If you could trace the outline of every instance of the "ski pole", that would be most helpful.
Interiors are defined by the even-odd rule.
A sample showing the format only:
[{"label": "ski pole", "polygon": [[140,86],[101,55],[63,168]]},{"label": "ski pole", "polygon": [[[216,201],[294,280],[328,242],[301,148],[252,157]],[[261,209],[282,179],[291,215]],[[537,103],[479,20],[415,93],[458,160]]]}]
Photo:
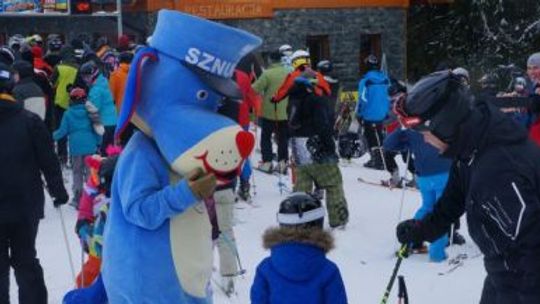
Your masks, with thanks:
[{"label": "ski pole", "polygon": [[404,276],[400,275],[399,277],[398,275],[398,303],[401,304],[409,304],[408,294],[405,282]]},{"label": "ski pole", "polygon": [[[255,176],[254,172],[251,172],[252,186],[253,196],[256,196],[257,194],[256,187],[256,183]],[[254,144],[255,149],[257,148],[258,144],[258,140],[257,140],[259,135],[258,132],[258,120],[255,124],[254,122],[255,128],[255,146]],[[250,158],[250,165],[254,164],[254,162],[251,162],[251,156]],[[252,155],[255,154],[254,152]],[[256,119],[257,121],[257,118]]]},{"label": "ski pole", "polygon": [[[373,128],[375,133],[376,141],[377,139],[378,148],[381,156],[382,164],[383,162],[383,167],[385,171],[388,171],[385,157],[383,149],[381,140],[379,135],[378,128],[376,124],[373,124]],[[382,125],[381,126],[382,128]]]},{"label": "ski pole", "polygon": [[60,218],[64,240],[66,246],[69,262],[71,272],[73,280],[73,282],[76,282],[75,270],[71,251],[69,244],[65,223],[62,211],[60,206],[56,208],[58,212]]},{"label": "ski pole", "polygon": [[238,264],[239,270],[237,274],[238,275],[243,275],[248,271],[242,267],[242,265],[237,248],[234,245],[232,241],[226,234],[222,233],[220,233],[220,236],[224,238],[223,239],[235,256]]},{"label": "ski pole", "polygon": [[[406,189],[406,185],[404,175],[401,179],[402,192],[401,195],[400,206],[398,219],[398,223],[401,221],[405,195]],[[410,149],[407,154],[406,163],[406,167],[407,169],[410,161],[411,154]]]},{"label": "ski pole", "polygon": [[81,269],[80,273],[81,277],[81,288],[84,288],[85,284],[84,266],[84,259],[85,255],[84,248],[84,242],[85,241],[81,240]]},{"label": "ski pole", "polygon": [[449,241],[449,245],[451,246],[453,245],[454,237],[454,231],[455,225],[453,222],[451,225],[450,236]]},{"label": "ski pole", "polygon": [[389,282],[385,290],[385,292],[381,301],[381,304],[386,304],[388,301],[389,296],[394,283],[398,272],[402,262],[408,249],[408,244],[404,244],[398,252],[398,258],[395,265]]}]

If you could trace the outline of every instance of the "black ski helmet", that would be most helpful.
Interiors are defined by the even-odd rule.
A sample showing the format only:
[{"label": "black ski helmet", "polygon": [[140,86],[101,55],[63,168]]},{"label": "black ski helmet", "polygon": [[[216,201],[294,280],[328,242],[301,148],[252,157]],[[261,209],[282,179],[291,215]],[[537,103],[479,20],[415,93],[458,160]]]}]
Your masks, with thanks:
[{"label": "black ski helmet", "polygon": [[10,48],[3,46],[1,47],[0,48],[0,62],[5,64],[9,66],[10,65],[12,65],[15,60],[15,57],[12,50]]},{"label": "black ski helmet", "polygon": [[62,48],[63,44],[61,37],[57,34],[50,34],[47,38],[47,42],[48,50],[51,51],[58,51]]},{"label": "black ski helmet", "polygon": [[0,93],[11,93],[15,85],[15,76],[13,70],[8,66],[2,63],[0,63]]},{"label": "black ski helmet", "polygon": [[303,192],[296,192],[291,194],[284,200],[280,203],[280,207],[277,216],[277,220],[281,227],[311,228],[322,228],[323,226],[325,212],[321,202],[313,196]]},{"label": "black ski helmet", "polygon": [[441,140],[449,144],[454,141],[457,134],[459,125],[467,118],[471,110],[470,106],[472,97],[468,91],[463,85],[459,77],[454,74],[449,70],[433,73],[421,79],[410,91],[406,99],[402,99],[395,103],[394,109],[403,124],[407,127],[421,131],[428,130]]},{"label": "black ski helmet", "polygon": [[367,65],[369,69],[377,69],[378,67],[379,61],[377,57],[375,55],[371,54],[365,58],[364,63]]},{"label": "black ski helmet", "polygon": [[327,60],[322,60],[318,62],[317,66],[317,70],[323,74],[325,74],[325,75],[333,71],[333,65],[331,61]]}]

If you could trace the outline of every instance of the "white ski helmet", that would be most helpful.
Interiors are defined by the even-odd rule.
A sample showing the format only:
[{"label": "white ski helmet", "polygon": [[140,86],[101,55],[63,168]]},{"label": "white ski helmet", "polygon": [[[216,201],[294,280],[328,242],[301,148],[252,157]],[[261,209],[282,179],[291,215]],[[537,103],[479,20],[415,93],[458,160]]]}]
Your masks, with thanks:
[{"label": "white ski helmet", "polygon": [[293,50],[291,46],[287,44],[283,44],[285,45],[281,45],[278,50],[279,50],[279,53],[283,56],[291,56],[293,52]]},{"label": "white ski helmet", "polygon": [[303,65],[309,65],[311,64],[310,59],[310,53],[304,50],[296,50],[291,56],[291,63],[294,69],[295,69]]}]

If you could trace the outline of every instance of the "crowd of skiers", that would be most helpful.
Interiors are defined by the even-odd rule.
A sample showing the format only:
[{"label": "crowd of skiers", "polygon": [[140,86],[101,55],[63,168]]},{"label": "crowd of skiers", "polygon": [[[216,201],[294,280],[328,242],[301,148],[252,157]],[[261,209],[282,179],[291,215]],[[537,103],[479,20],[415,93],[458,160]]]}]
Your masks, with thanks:
[{"label": "crowd of skiers", "polygon": [[[419,187],[423,204],[412,219],[401,223],[397,229],[398,239],[412,249],[422,250],[424,241],[430,241],[429,258],[437,263],[446,259],[445,248],[449,243],[463,244],[465,239],[456,232],[461,215],[466,212],[471,236],[486,257],[487,276],[481,303],[537,303],[540,299],[537,255],[538,210],[538,149],[528,138],[526,129],[537,142],[540,137],[540,120],[536,120],[540,102],[540,53],[531,55],[527,64],[527,77],[515,77],[511,92],[499,92],[491,74],[480,79],[481,92],[472,93],[468,71],[464,68],[444,69],[421,80],[411,89],[381,71],[379,58],[371,54],[364,60],[369,69],[359,82],[357,94],[343,92],[328,59],[312,64],[309,52],[284,45],[268,54],[263,64],[252,53],[239,63],[233,76],[244,97],[236,107],[223,106],[219,111],[235,120],[247,130],[253,120],[260,129],[261,161],[255,165],[258,170],[269,174],[292,175],[294,193],[281,203],[277,218],[280,227],[268,230],[264,236],[265,247],[271,249],[271,257],[263,261],[257,269],[251,293],[252,303],[288,303],[286,299],[297,297],[313,304],[320,295],[323,303],[347,303],[345,291],[336,265],[326,259],[325,255],[333,246],[332,235],[323,230],[324,209],[321,200],[325,198],[329,226],[333,229],[345,229],[349,215],[339,163],[370,153],[364,167],[389,171],[391,178],[381,184],[390,187]],[[89,257],[77,281],[79,287],[89,286],[99,274],[103,227],[109,204],[110,186],[116,160],[135,128],[132,124],[119,141],[113,137],[130,63],[137,48],[126,35],[120,38],[115,50],[104,36],[92,46],[78,39],[66,42],[58,34],[46,37],[13,35],[0,50],[0,137],[6,145],[0,152],[0,159],[5,163],[0,173],[0,303],[9,303],[9,269],[13,266],[19,287],[19,303],[46,303],[47,294],[42,270],[36,257],[35,242],[39,221],[43,216],[42,172],[55,207],[66,204],[69,199],[62,177],[61,166],[72,168],[72,205],[79,210],[76,231]],[[214,195],[222,235],[217,242],[220,258],[220,273],[228,293],[234,289],[234,277],[242,271],[236,261],[233,227],[233,206],[236,199],[250,201],[251,164],[247,162],[238,181],[218,188]],[[395,159],[399,154],[414,178],[406,180],[400,172]],[[272,286],[281,286],[277,294]],[[277,153],[272,152],[275,141]]]}]

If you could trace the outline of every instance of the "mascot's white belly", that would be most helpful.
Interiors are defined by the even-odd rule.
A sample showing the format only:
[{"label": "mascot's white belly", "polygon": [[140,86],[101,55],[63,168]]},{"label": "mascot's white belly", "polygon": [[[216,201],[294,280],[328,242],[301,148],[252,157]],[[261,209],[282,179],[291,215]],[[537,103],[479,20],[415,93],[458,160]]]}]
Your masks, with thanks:
[{"label": "mascot's white belly", "polygon": [[[208,279],[211,275],[213,256],[211,234],[211,226],[205,204],[199,203],[187,211],[171,219],[170,224],[170,240],[175,269],[184,290],[191,295],[198,297],[205,297]],[[174,183],[191,170],[198,167],[215,174],[220,185],[228,183],[239,174],[245,158],[253,146],[253,136],[237,126],[231,126],[214,132],[177,158],[172,165],[174,171],[171,175],[171,182]]]},{"label": "mascot's white belly", "polygon": [[[211,228],[208,215],[205,207],[201,202],[180,215],[175,217],[170,220],[170,240],[175,269],[184,290],[193,296],[200,297],[205,297],[207,280],[211,276],[212,268],[212,251]],[[208,237],[200,237],[204,235]]]}]

